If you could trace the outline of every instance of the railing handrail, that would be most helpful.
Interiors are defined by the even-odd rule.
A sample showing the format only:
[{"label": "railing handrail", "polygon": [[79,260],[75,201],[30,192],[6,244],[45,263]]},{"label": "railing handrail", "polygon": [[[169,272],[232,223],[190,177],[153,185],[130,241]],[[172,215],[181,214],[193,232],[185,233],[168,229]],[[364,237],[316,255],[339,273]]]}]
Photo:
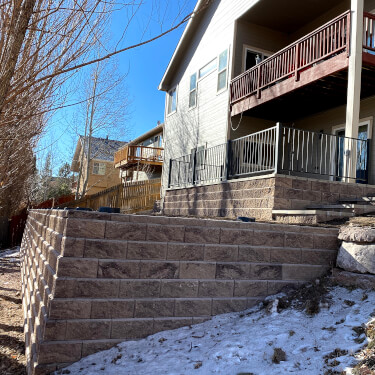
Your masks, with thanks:
[{"label": "railing handrail", "polygon": [[250,136],[254,136],[262,133],[270,131],[277,128],[277,124],[276,126],[272,127],[256,132],[246,135],[242,137],[236,138],[230,141],[233,141],[231,142],[235,141],[250,137]]},{"label": "railing handrail", "polygon": [[309,33],[310,34],[305,35],[296,41],[288,45],[282,49],[276,52],[267,58],[262,61],[258,64],[239,75],[235,77],[231,80],[231,83],[243,77],[249,73],[249,72],[257,70],[259,67],[264,65],[276,57],[282,54],[289,49],[303,42],[321,31],[341,19],[350,14],[350,10],[349,9],[335,18],[329,21],[323,25]]},{"label": "railing handrail", "polygon": [[129,148],[143,148],[155,150],[159,150],[163,151],[164,149],[165,148],[158,147],[154,147],[139,145],[128,145]]},{"label": "railing handrail", "polygon": [[375,21],[375,14],[370,13],[368,12],[364,12],[364,17],[369,17],[367,18],[374,19]]},{"label": "railing handrail", "polygon": [[352,140],[363,141],[365,140],[357,138],[356,138],[344,136],[322,132],[318,132],[318,131],[302,129],[298,128],[294,128],[289,126],[286,126],[282,125],[282,128],[289,129],[293,130],[306,132],[313,133],[319,135],[326,135],[331,136],[348,139]]}]

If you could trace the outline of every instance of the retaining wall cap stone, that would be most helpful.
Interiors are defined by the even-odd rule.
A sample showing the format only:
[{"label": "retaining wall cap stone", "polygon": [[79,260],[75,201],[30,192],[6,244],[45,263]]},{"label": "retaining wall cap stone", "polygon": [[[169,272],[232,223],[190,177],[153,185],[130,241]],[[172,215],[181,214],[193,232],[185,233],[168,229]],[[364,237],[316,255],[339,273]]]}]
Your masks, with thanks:
[{"label": "retaining wall cap stone", "polygon": [[337,237],[341,240],[349,242],[368,243],[374,243],[375,241],[375,228],[366,227],[346,226],[345,226],[340,228],[339,237]]}]

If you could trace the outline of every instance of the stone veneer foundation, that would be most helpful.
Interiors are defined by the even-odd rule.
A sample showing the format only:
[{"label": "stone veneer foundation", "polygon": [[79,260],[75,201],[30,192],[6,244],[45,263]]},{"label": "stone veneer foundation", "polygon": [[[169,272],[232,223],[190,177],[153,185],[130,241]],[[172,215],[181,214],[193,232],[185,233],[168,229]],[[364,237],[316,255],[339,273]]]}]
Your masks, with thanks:
[{"label": "stone veneer foundation", "polygon": [[233,180],[216,184],[166,190],[163,207],[165,215],[182,216],[215,217],[222,217],[235,218],[239,216],[247,216],[254,217],[258,220],[272,221],[272,210],[297,210],[304,209],[309,205],[334,203],[343,198],[358,198],[368,195],[375,195],[375,185],[370,185],[311,179],[293,176],[277,175],[254,177],[250,179]]},{"label": "stone veneer foundation", "polygon": [[326,273],[335,262],[338,246],[337,229],[260,223],[244,223],[231,221],[111,214],[91,212],[56,210],[32,210],[29,214],[21,248],[22,255],[23,299],[25,322],[26,350],[29,374],[45,374],[65,366],[99,350],[106,349],[124,340],[141,338],[160,331],[201,322],[217,314],[243,310],[253,306],[266,296],[277,292],[287,285],[303,283]]}]

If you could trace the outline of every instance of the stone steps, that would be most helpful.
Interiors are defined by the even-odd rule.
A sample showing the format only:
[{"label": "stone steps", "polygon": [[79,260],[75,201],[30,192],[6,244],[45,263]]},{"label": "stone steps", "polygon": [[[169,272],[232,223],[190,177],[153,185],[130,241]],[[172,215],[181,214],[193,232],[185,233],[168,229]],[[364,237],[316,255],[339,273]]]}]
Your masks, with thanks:
[{"label": "stone steps", "polygon": [[308,205],[304,210],[272,210],[272,216],[274,221],[290,224],[314,224],[332,221],[337,219],[353,217],[357,215],[369,214],[375,212],[375,196],[366,196],[359,198],[346,198],[340,199],[337,203],[329,204],[316,204]]}]

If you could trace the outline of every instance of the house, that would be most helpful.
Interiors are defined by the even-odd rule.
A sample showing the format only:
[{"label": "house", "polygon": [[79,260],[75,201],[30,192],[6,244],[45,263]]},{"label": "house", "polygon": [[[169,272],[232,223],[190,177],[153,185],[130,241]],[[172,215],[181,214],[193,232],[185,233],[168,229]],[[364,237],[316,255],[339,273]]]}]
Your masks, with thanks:
[{"label": "house", "polygon": [[121,176],[124,182],[138,181],[142,181],[161,178],[163,162],[163,132],[164,124],[158,124],[157,126],[133,140],[117,151],[114,158],[115,167],[121,169]]},{"label": "house", "polygon": [[117,150],[125,145],[126,142],[104,138],[88,137],[80,136],[78,140],[71,166],[71,171],[78,173],[76,184],[76,188],[81,196],[86,182],[85,195],[91,195],[113,186],[120,184],[121,180],[118,170],[114,166],[114,155]]},{"label": "house", "polygon": [[[287,215],[307,221],[325,207],[325,218],[340,208],[350,209],[352,214],[362,196],[375,195],[375,143],[372,138],[375,107],[375,2],[371,0],[307,0],[302,3],[295,0],[199,0],[173,55],[159,86],[166,94],[164,135],[165,141],[165,167],[163,171],[163,189],[164,210],[167,214],[234,217],[242,215],[270,220]],[[343,207],[345,198],[350,207]]]}]

